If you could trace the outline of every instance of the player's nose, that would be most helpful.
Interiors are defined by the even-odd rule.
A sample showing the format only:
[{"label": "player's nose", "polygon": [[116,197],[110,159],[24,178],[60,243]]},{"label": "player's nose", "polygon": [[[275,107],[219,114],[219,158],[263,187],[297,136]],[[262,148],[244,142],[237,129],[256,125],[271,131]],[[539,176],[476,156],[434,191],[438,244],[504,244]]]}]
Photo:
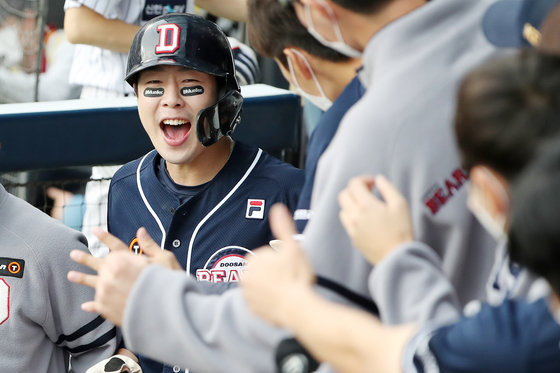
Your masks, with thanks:
[{"label": "player's nose", "polygon": [[181,94],[181,88],[176,83],[172,83],[167,85],[165,89],[162,101],[162,105],[168,107],[183,107],[185,104],[184,100]]}]

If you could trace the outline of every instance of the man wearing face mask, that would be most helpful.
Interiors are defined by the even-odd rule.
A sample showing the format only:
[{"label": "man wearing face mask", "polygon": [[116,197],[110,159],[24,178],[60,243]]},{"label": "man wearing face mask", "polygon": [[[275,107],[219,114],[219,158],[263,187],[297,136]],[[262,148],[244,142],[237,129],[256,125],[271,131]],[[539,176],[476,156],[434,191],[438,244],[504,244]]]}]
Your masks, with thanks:
[{"label": "man wearing face mask", "polygon": [[[275,209],[271,221],[275,234],[287,241],[280,255],[270,250],[251,260],[242,285],[251,309],[272,323],[291,330],[315,357],[334,366],[337,371],[426,372],[557,372],[560,361],[560,306],[558,300],[560,277],[558,273],[558,190],[560,182],[560,105],[557,99],[560,89],[560,59],[530,52],[487,63],[470,74],[461,87],[455,128],[464,166],[471,171],[472,179],[469,198],[477,216],[487,216],[488,226],[502,240],[509,229],[511,256],[520,266],[510,274],[529,274],[529,270],[543,277],[538,281],[552,285],[553,293],[540,296],[538,300],[506,299],[497,306],[484,305],[477,314],[450,320],[440,319],[421,325],[386,326],[365,312],[338,305],[321,298],[312,287],[314,279],[311,267],[293,239],[288,216]],[[374,273],[386,266],[401,265],[398,278],[392,279],[391,286],[411,287],[414,280],[430,285],[414,300],[453,298],[453,288],[442,270],[441,259],[423,243],[415,241],[406,201],[396,188],[383,176],[354,178],[340,196],[341,218],[355,245],[375,267]],[[540,146],[551,136],[556,139],[544,152],[537,154]],[[374,297],[383,315],[385,300]],[[374,185],[383,199],[378,199],[370,193]],[[274,290],[269,278],[285,286]],[[439,302],[439,308],[452,306],[454,302]],[[297,304],[299,312],[290,314],[289,307]]]},{"label": "man wearing face mask", "polygon": [[361,59],[350,58],[324,46],[313,38],[299,22],[292,6],[282,6],[277,0],[249,0],[248,5],[248,33],[252,47],[265,57],[274,58],[285,78],[298,88],[298,92],[325,111],[322,115],[310,137],[307,147],[305,169],[305,182],[300,195],[294,217],[299,232],[302,232],[312,214],[310,204],[315,172],[319,158],[329,144],[338,127],[343,115],[363,95],[363,89],[355,73],[361,64]]},{"label": "man wearing face mask", "polygon": [[[443,269],[450,277],[460,306],[485,297],[485,284],[492,266],[495,242],[468,210],[466,205],[468,173],[461,167],[457,148],[451,132],[456,92],[459,82],[469,70],[496,53],[496,48],[485,39],[480,26],[483,15],[492,0],[472,2],[456,1],[394,0],[295,0],[289,2],[303,25],[322,42],[348,55],[363,53],[363,68],[358,75],[367,92],[344,116],[336,136],[322,157],[317,169],[311,206],[313,218],[306,227],[302,244],[320,277],[336,285],[329,288],[333,299],[348,300],[348,294],[357,295],[364,306],[372,300],[369,289],[373,286],[386,287],[387,297],[391,296],[390,282],[371,283],[372,267],[354,247],[338,218],[337,196],[351,178],[363,174],[384,174],[404,195],[411,207],[412,220],[418,240],[430,246],[443,261]],[[387,323],[420,322],[436,316],[437,305],[430,300],[411,308],[407,296],[411,293],[422,294],[424,284],[417,282],[411,287],[392,294],[392,308],[381,313],[382,320]]]}]

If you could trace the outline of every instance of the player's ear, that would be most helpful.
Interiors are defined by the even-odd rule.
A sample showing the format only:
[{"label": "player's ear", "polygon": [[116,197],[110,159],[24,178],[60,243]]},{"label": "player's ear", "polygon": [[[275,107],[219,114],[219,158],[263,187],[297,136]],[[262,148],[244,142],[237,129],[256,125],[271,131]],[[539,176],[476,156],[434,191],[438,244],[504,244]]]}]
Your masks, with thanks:
[{"label": "player's ear", "polygon": [[310,7],[313,14],[320,14],[326,22],[332,23],[331,13],[330,13],[333,9],[337,7],[337,3],[330,1],[322,3],[315,0],[300,0],[301,4],[305,4]]},{"label": "player's ear", "polygon": [[482,192],[481,194],[484,199],[485,205],[492,217],[496,218],[500,216],[509,216],[509,207],[508,184],[502,176],[488,167],[480,165],[477,165],[472,168],[470,172],[470,176],[473,187],[478,188]]},{"label": "player's ear", "polygon": [[300,49],[290,48],[284,48],[283,52],[287,59],[290,59],[296,75],[299,75],[306,79],[312,79],[312,75],[308,63],[307,53]]},{"label": "player's ear", "polygon": [[133,88],[136,98],[138,95],[138,87],[137,82],[134,82],[133,84]]}]

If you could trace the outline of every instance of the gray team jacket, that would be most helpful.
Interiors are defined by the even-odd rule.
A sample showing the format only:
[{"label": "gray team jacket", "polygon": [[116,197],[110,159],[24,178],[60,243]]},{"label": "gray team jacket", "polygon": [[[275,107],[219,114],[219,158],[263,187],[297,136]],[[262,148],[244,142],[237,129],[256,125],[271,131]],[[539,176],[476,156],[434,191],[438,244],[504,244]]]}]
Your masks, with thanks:
[{"label": "gray team jacket", "polygon": [[[484,38],[480,26],[483,13],[491,1],[440,0],[430,2],[384,28],[369,43],[364,54],[364,69],[361,74],[362,83],[367,87],[366,94],[345,116],[331,144],[319,161],[311,203],[314,214],[306,228],[303,246],[318,275],[333,286],[320,290],[330,298],[346,302],[352,294],[367,300],[373,298],[367,282],[373,269],[352,245],[338,218],[337,196],[351,177],[363,174],[385,174],[408,199],[417,239],[433,248],[444,272],[451,280],[453,291],[441,290],[441,297],[427,298],[422,296],[433,283],[409,282],[410,288],[398,289],[391,311],[381,309],[381,318],[388,323],[423,322],[427,319],[453,317],[463,303],[484,297],[486,281],[494,259],[494,242],[466,208],[468,176],[460,167],[453,131],[456,90],[461,80],[467,72],[494,54],[495,50]],[[229,290],[221,296],[205,296],[192,278],[151,267],[143,272],[134,288],[125,310],[123,333],[132,349],[148,356],[197,371],[274,372],[274,350],[284,333],[263,323],[249,312],[238,289]]]},{"label": "gray team jacket", "polygon": [[93,299],[94,291],[87,287],[70,283],[66,277],[69,270],[85,271],[85,267],[80,266],[69,258],[70,250],[77,249],[87,252],[84,238],[80,233],[67,227],[25,202],[9,194],[0,183],[0,336],[0,372],[32,372],[59,373],[68,371],[69,355],[72,355],[72,368],[77,373],[82,373],[96,363],[112,355],[117,347],[116,328],[98,315],[82,311],[80,307],[82,303]]}]

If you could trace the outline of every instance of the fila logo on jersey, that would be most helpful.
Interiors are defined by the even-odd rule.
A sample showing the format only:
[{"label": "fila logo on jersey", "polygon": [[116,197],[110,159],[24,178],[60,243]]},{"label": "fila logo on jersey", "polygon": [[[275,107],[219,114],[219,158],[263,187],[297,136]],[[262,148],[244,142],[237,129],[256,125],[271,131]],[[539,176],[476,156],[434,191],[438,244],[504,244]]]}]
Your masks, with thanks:
[{"label": "fila logo on jersey", "polygon": [[25,261],[21,259],[8,258],[4,257],[0,257],[0,277],[2,276],[22,278],[23,277]]},{"label": "fila logo on jersey", "polygon": [[249,250],[239,246],[227,246],[215,252],[206,263],[203,269],[198,269],[196,272],[196,277],[198,281],[206,281],[215,283],[222,282],[238,282],[247,263],[245,256],[249,254],[255,255]]},{"label": "fila logo on jersey", "polygon": [[180,30],[179,26],[175,24],[171,23],[169,24],[164,24],[156,26],[159,33],[159,38],[158,43],[155,48],[155,54],[168,53],[173,53],[179,48]]},{"label": "fila logo on jersey", "polygon": [[248,219],[264,219],[265,200],[259,199],[248,199],[247,203],[246,216],[244,216]]},{"label": "fila logo on jersey", "polygon": [[469,178],[468,174],[462,169],[458,168],[452,172],[451,176],[452,177],[444,180],[444,186],[442,187],[438,185],[433,186],[424,198],[424,202],[433,215],[437,214],[438,212],[468,180]]}]

